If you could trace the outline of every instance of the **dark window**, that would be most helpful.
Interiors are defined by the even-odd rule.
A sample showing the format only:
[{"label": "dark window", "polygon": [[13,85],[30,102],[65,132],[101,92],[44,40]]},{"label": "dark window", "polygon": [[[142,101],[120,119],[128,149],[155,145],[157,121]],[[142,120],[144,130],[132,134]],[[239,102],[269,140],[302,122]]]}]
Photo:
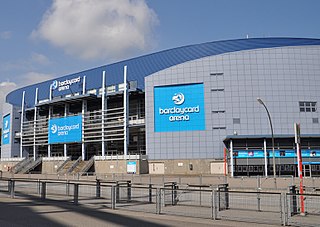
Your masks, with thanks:
[{"label": "dark window", "polygon": [[240,118],[233,118],[233,124],[240,124]]},{"label": "dark window", "polygon": [[319,122],[319,119],[317,118],[312,118],[312,122],[316,124],[320,123]]},{"label": "dark window", "polygon": [[317,108],[317,102],[305,101],[301,101],[300,100],[299,105],[300,112],[316,112]]}]

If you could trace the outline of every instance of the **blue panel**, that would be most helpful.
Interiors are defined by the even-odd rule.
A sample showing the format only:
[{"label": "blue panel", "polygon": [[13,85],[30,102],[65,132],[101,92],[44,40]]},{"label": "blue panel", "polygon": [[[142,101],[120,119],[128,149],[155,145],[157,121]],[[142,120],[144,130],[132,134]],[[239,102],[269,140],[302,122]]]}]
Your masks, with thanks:
[{"label": "blue panel", "polygon": [[154,87],[154,113],[155,119],[154,124],[155,128],[155,132],[189,131],[198,130],[205,130],[205,119],[204,96],[204,89],[203,84],[191,84],[187,85],[168,86]]},{"label": "blue panel", "polygon": [[[234,157],[237,158],[264,158],[264,151],[262,150],[235,150],[234,153]],[[297,158],[296,151],[297,150],[275,150],[275,157],[278,158]],[[301,150],[302,159],[303,158],[319,158],[320,156],[320,150]],[[268,157],[273,157],[273,155],[272,150],[267,150],[268,155],[269,153]]]},{"label": "blue panel", "polygon": [[64,143],[81,142],[82,140],[82,117],[83,116],[80,115],[76,116],[67,117],[51,119],[49,122],[49,136],[48,140],[49,144],[60,143]]},{"label": "blue panel", "polygon": [[10,144],[10,114],[8,115],[6,115],[3,119],[2,136],[2,143],[3,145]]},{"label": "blue panel", "polygon": [[55,80],[51,83],[52,92],[53,96],[59,96],[63,95],[70,94],[81,91],[82,93],[83,83],[83,77],[85,74],[81,76],[79,75],[73,76],[73,77]]}]

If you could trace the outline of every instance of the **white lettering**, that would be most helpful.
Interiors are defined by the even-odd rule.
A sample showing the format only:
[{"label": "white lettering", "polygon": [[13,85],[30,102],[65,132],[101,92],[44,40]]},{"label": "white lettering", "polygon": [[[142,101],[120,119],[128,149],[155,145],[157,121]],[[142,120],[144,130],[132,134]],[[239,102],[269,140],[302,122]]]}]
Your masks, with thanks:
[{"label": "white lettering", "polygon": [[160,115],[167,114],[179,114],[184,115],[186,113],[199,113],[200,111],[200,109],[199,104],[198,106],[192,107],[186,107],[180,108],[180,107],[164,108],[166,109],[159,108],[159,113]]}]

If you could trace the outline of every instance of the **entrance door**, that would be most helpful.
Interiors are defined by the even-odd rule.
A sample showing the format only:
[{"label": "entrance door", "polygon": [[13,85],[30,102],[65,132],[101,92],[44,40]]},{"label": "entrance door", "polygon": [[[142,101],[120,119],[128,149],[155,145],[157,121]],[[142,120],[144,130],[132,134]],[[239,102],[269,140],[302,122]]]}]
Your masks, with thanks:
[{"label": "entrance door", "polygon": [[303,165],[303,176],[306,177],[311,177],[311,167],[308,163],[307,165]]}]

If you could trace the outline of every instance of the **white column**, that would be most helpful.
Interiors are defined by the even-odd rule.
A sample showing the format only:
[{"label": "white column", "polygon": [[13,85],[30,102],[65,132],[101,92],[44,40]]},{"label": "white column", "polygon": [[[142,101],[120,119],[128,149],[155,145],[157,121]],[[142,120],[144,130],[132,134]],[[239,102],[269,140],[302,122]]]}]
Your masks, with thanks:
[{"label": "white column", "polygon": [[[64,117],[67,117],[69,110],[69,104],[65,104]],[[67,155],[67,145],[68,144],[64,143],[64,156],[66,159]]]},{"label": "white column", "polygon": [[25,110],[25,91],[23,91],[22,97],[21,112],[21,117],[20,121],[21,119],[20,126],[20,158],[24,157],[23,156],[23,145],[22,147],[23,139],[23,125],[25,113],[24,114]]},{"label": "white column", "polygon": [[[51,120],[52,114],[52,107],[49,103],[49,107],[48,120],[48,126],[50,121]],[[50,145],[48,140],[48,157],[51,157],[51,143]],[[50,127],[49,130],[51,130]]]},{"label": "white column", "polygon": [[101,146],[102,151],[102,155],[104,158],[105,154],[105,127],[104,129],[105,121],[105,112],[107,108],[106,101],[106,78],[105,71],[103,71],[102,78],[102,110],[102,148]]},{"label": "white column", "polygon": [[34,132],[33,147],[33,157],[35,161],[36,159],[36,127],[37,123],[36,125],[37,119],[37,106],[36,106],[38,103],[38,88],[36,88],[35,97],[34,112]]},{"label": "white column", "polygon": [[85,95],[86,93],[86,76],[83,76],[83,81],[82,94]]},{"label": "white column", "polygon": [[[49,122],[51,118],[52,112],[52,107],[49,103],[49,107],[48,120],[48,124],[49,126]],[[50,84],[49,93],[49,101],[52,101],[52,83]],[[51,144],[49,144],[49,137],[48,139],[48,157],[51,157]]]},{"label": "white column", "polygon": [[267,148],[266,139],[264,139],[264,158],[265,172],[265,177],[268,177],[268,170],[267,155]]},{"label": "white column", "polygon": [[84,131],[84,116],[87,110],[87,100],[83,100],[82,103],[82,159],[84,162],[85,158],[85,145],[83,137]]},{"label": "white column", "polygon": [[127,66],[124,66],[124,155],[125,157],[128,153],[127,148],[128,150],[128,140],[129,136],[128,127],[128,112],[129,114],[128,105],[129,100],[128,93],[127,76]]},{"label": "white column", "polygon": [[234,177],[234,164],[233,149],[233,142],[234,141],[230,140],[230,158],[231,172],[231,177]]}]

